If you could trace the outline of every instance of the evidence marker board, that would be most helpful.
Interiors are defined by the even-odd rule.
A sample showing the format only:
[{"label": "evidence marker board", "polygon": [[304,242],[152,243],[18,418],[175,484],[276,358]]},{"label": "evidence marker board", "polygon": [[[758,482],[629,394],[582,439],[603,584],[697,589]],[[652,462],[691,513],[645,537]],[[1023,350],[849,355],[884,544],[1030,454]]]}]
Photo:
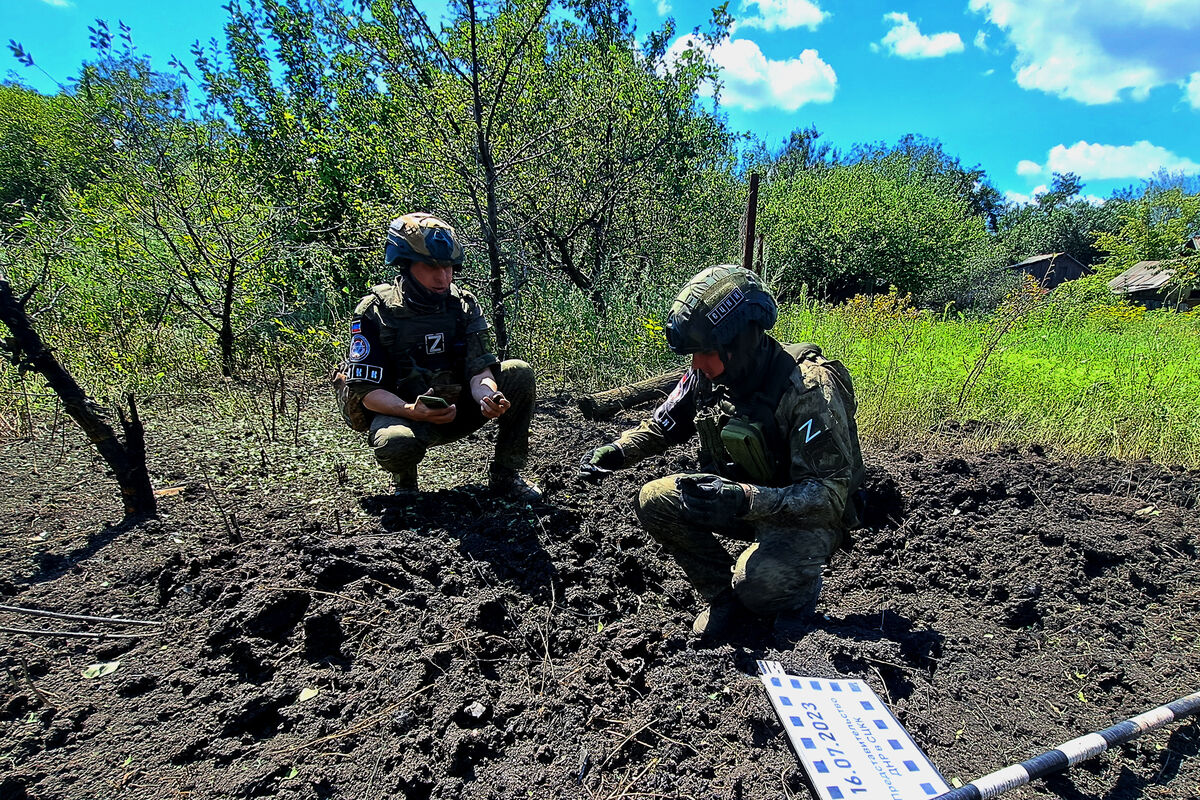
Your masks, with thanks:
[{"label": "evidence marker board", "polygon": [[843,800],[850,797],[865,800],[915,800],[933,798],[950,790],[948,784],[867,683],[860,680],[830,680],[787,675],[779,662],[759,660],[760,677],[771,702],[815,790],[823,800]]}]

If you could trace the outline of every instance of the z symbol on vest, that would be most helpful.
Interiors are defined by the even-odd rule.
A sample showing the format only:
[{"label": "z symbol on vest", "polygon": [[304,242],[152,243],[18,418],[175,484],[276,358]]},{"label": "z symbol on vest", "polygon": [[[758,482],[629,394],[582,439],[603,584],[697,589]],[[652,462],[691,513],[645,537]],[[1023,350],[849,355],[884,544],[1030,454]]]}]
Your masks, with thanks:
[{"label": "z symbol on vest", "polygon": [[438,333],[427,334],[425,338],[427,354],[440,354],[445,352],[445,334],[440,332]]},{"label": "z symbol on vest", "polygon": [[805,443],[809,442],[823,431],[818,430],[813,431],[813,419],[810,419],[800,426],[798,430],[805,432]]}]

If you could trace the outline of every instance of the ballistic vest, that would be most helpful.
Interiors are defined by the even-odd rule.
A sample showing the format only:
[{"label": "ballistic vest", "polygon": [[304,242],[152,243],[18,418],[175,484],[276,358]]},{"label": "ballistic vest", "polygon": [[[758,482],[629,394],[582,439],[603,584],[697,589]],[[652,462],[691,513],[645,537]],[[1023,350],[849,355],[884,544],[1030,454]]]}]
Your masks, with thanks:
[{"label": "ballistic vest", "polygon": [[467,311],[460,291],[453,283],[440,309],[426,312],[417,311],[403,304],[396,283],[374,285],[370,291],[378,300],[376,306],[380,324],[380,342],[386,352],[397,380],[393,392],[410,403],[429,386],[464,385],[467,379],[465,372]]}]

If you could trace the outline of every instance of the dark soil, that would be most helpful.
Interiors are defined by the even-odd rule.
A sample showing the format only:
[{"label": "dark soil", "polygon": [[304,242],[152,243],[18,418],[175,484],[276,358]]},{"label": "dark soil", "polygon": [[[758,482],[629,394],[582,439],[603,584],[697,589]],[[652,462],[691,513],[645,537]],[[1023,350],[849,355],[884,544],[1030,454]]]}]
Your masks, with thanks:
[{"label": "dark soil", "polygon": [[[690,466],[689,450],[649,461],[591,488],[572,480],[578,456],[637,419],[634,415],[592,426],[565,403],[545,402],[536,422],[533,471],[547,488],[546,502],[528,507],[499,500],[479,484],[492,446],[487,434],[434,452],[421,478],[430,491],[408,505],[392,499],[360,440],[337,424],[323,397],[298,413],[151,405],[145,409],[155,485],[163,490],[160,520],[121,528],[115,488],[78,432],[41,429],[34,440],[0,446],[0,604],[165,622],[145,638],[84,640],[1,633],[0,799],[135,798],[804,798],[812,795],[757,679],[755,660],[774,659],[796,674],[861,678],[871,684],[947,778],[966,781],[1195,690],[1200,679],[1200,592],[1196,580],[1200,474],[1144,463],[1065,461],[1037,450],[969,453],[940,438],[918,449],[868,449],[873,491],[872,519],[831,563],[820,608],[826,618],[794,646],[750,629],[742,641],[704,650],[689,635],[698,602],[680,572],[638,528],[630,504],[642,481]],[[1184,721],[1009,796],[1016,798],[1194,798],[1200,796],[1197,723]],[[148,629],[0,613],[0,626],[129,633]],[[89,664],[119,661],[111,675],[83,677]]]}]

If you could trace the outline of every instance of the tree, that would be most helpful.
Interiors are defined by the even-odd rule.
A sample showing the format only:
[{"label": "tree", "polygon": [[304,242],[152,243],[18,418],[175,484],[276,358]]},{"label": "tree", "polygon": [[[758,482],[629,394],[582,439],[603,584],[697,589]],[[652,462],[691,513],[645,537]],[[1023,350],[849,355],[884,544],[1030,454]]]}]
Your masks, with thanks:
[{"label": "tree", "polygon": [[488,293],[499,352],[508,348],[507,318],[524,285],[543,268],[561,272],[602,311],[611,276],[643,271],[639,259],[660,260],[682,250],[661,243],[683,241],[685,228],[662,223],[679,210],[727,150],[724,127],[698,109],[694,91],[709,67],[693,57],[674,70],[664,69],[665,35],[652,36],[646,53],[637,48],[624,2],[572,2],[552,18],[553,0],[505,0],[495,3],[461,0],[450,5],[450,20],[437,31],[410,0],[377,1],[367,20],[351,20],[342,26],[364,60],[376,66],[398,117],[407,114],[411,128],[422,133],[421,154],[428,182],[438,187],[438,205],[468,220],[488,266]]},{"label": "tree", "polygon": [[1149,192],[1141,198],[1127,205],[1120,217],[1121,225],[1114,233],[1103,232],[1098,238],[1097,246],[1105,255],[1105,272],[1117,273],[1142,260],[1163,260],[1179,257],[1185,240],[1200,232],[1200,194],[1188,194],[1178,187]]},{"label": "tree", "polygon": [[902,292],[922,293],[949,274],[960,272],[977,246],[987,238],[984,223],[963,198],[945,192],[942,186],[913,171],[892,169],[886,164],[861,161],[813,172],[805,172],[768,184],[761,220],[767,234],[768,268],[776,276],[785,294],[804,283],[828,299],[843,299],[858,293],[873,293],[893,285]]},{"label": "tree", "polygon": [[700,83],[716,77],[714,66],[701,58],[686,58],[669,64],[664,53],[669,27],[649,38],[658,44],[642,50],[634,37],[625,3],[610,2],[582,9],[582,23],[562,22],[552,31],[550,69],[553,91],[579,118],[560,130],[554,148],[546,156],[520,165],[508,187],[511,212],[521,219],[522,234],[534,256],[534,262],[559,271],[604,314],[607,296],[634,286],[668,263],[711,263],[736,247],[729,234],[703,217],[719,209],[736,220],[738,191],[731,174],[733,140],[721,122],[694,101]]},{"label": "tree", "polygon": [[257,200],[230,162],[235,161],[204,126],[185,126],[165,136],[153,161],[137,172],[142,178],[128,187],[117,207],[100,210],[102,218],[123,231],[123,241],[141,258],[143,279],[161,286],[165,303],[177,302],[190,317],[216,335],[223,376],[236,374],[236,342],[243,334],[265,322],[272,315],[266,305],[274,291],[271,278],[284,258],[282,233],[289,213]]},{"label": "tree", "polygon": [[1002,197],[979,165],[969,168],[963,167],[959,159],[946,153],[938,140],[911,134],[902,137],[894,147],[882,143],[857,145],[846,159],[846,163],[876,163],[887,173],[901,180],[912,180],[933,186],[963,201],[971,213],[983,219],[989,230],[995,230],[998,216],[1003,207]]},{"label": "tree", "polygon": [[[14,290],[8,278],[9,263],[0,264],[0,320],[11,333],[0,345],[0,349],[21,375],[32,371],[41,375],[61,400],[68,415],[74,419],[111,469],[120,488],[126,520],[156,515],[157,507],[147,468],[144,432],[133,396],[128,397],[129,417],[118,407],[118,414],[124,435],[124,442],[103,418],[103,410],[86,395],[74,378],[61,364],[36,331],[34,323],[49,307],[29,312],[29,303],[36,295],[39,284],[35,282],[19,296]],[[9,254],[14,246],[9,228],[10,240],[0,243],[0,253]],[[48,264],[56,254],[46,246],[41,246],[43,260]],[[28,248],[36,246],[24,238],[18,247]]]},{"label": "tree", "polygon": [[431,208],[435,201],[434,184],[422,171],[420,131],[411,129],[413,117],[400,103],[387,103],[376,68],[355,50],[345,31],[360,21],[334,4],[301,0],[243,0],[230,3],[223,53],[216,42],[192,47],[199,85],[206,95],[205,114],[231,124],[240,146],[239,167],[274,205],[295,209],[297,219],[287,236],[298,243],[322,243],[336,253],[334,282],[345,288],[360,289],[372,281],[384,222],[400,209]]}]

